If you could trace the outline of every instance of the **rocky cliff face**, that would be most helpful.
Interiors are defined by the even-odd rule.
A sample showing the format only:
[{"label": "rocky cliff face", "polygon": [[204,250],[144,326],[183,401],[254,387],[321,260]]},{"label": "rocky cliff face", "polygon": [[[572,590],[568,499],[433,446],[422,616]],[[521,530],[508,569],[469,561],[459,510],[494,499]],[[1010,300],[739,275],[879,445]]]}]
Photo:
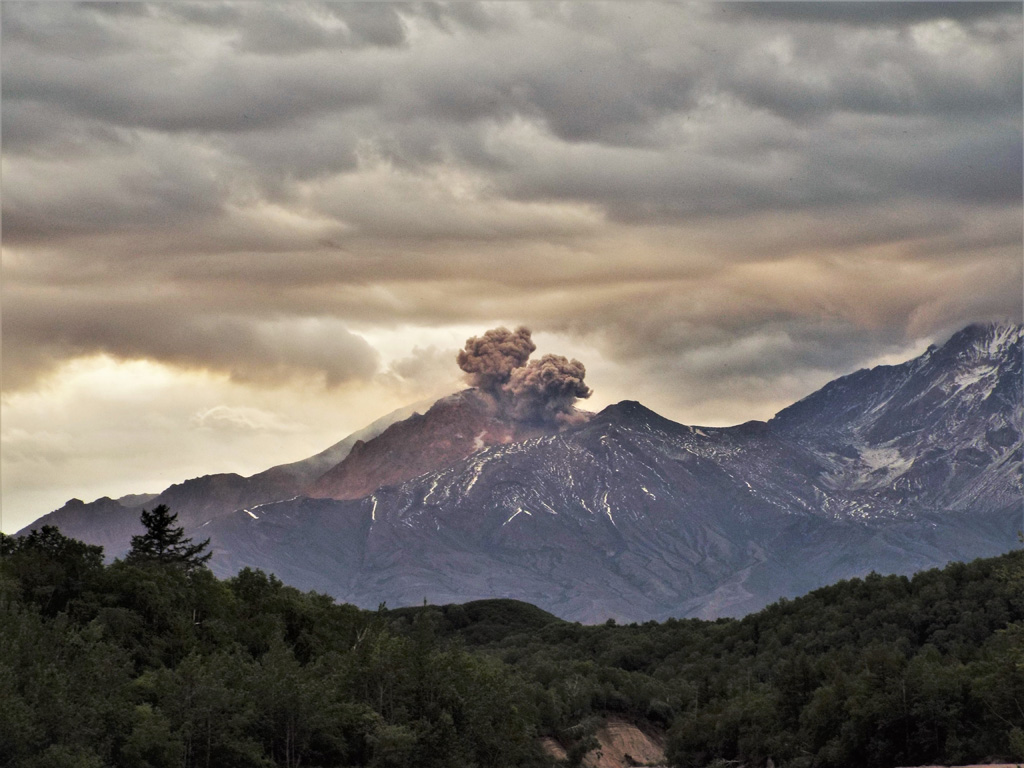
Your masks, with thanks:
[{"label": "rocky cliff face", "polygon": [[[649,766],[653,768],[660,766],[667,766],[664,750],[664,734],[645,732],[634,724],[621,718],[609,718],[600,725],[595,734],[599,746],[585,755],[582,761],[583,768],[631,768],[635,766]],[[550,736],[540,740],[544,752],[556,761],[568,761],[568,755],[564,748]]]}]

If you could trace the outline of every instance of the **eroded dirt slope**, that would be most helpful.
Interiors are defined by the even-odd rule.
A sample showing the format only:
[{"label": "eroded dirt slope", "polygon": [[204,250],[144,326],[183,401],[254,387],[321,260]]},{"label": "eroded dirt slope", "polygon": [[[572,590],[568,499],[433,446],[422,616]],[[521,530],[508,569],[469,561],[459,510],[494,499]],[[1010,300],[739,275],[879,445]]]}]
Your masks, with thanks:
[{"label": "eroded dirt slope", "polygon": [[[584,768],[629,768],[633,766],[662,766],[666,765],[662,738],[646,733],[632,723],[616,718],[608,718],[595,735],[601,747],[587,754],[583,761]],[[545,751],[557,760],[567,760],[567,753],[554,739],[546,738],[541,741]]]}]

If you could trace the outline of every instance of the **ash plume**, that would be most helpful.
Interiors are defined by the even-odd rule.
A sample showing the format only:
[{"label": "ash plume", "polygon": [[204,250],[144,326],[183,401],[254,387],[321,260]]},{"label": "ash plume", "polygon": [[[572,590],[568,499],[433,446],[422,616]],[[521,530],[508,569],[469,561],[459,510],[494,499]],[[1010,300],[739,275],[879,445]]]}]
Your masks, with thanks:
[{"label": "ash plume", "polygon": [[493,394],[499,394],[502,386],[508,381],[513,370],[524,365],[536,347],[531,338],[531,331],[523,326],[513,331],[500,327],[485,332],[482,336],[469,338],[466,342],[465,348],[457,354],[457,364],[467,375],[467,379],[471,385]]},{"label": "ash plume", "polygon": [[577,399],[589,397],[593,392],[583,381],[586,372],[583,364],[577,360],[558,355],[548,354],[539,359],[513,370],[503,390],[509,397],[512,417],[522,421],[567,423],[573,421],[576,414],[573,406]]},{"label": "ash plume", "polygon": [[573,406],[578,399],[590,397],[592,391],[584,382],[585,368],[581,361],[550,353],[537,360],[527,362],[535,348],[529,328],[520,327],[513,331],[501,327],[486,331],[482,336],[469,338],[463,350],[458,353],[457,360],[469,383],[490,396],[496,410],[514,420],[536,424],[550,423],[571,425],[587,417]]}]

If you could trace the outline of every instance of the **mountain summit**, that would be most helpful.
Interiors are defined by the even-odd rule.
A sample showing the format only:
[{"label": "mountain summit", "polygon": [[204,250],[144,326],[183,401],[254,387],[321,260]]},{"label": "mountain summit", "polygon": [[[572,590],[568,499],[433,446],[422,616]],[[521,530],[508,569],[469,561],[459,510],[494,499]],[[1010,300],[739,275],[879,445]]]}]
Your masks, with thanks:
[{"label": "mountain summit", "polygon": [[416,414],[393,424],[370,440],[356,442],[346,457],[316,480],[307,490],[308,496],[341,499],[354,499],[364,497],[381,486],[395,484],[450,465],[485,447],[515,442],[558,431],[557,424],[523,422],[506,416],[492,397],[478,389],[472,388],[440,399],[422,415]]},{"label": "mountain summit", "polygon": [[[214,542],[213,569],[224,575],[249,565],[276,573],[283,581],[361,605],[461,602],[486,597],[516,597],[569,619],[591,621],[741,614],[842,578],[878,571],[906,573],[946,562],[1002,552],[1013,546],[1021,523],[1024,329],[1016,325],[971,326],[907,363],[862,370],[834,381],[771,419],[724,429],[679,425],[630,400],[588,416],[557,402],[553,408],[510,409],[511,381],[528,353],[521,330],[490,338],[473,348],[486,352],[491,341],[513,351],[515,366],[500,358],[490,379],[350,443],[346,455],[302,489],[273,490],[236,475],[195,480],[194,494],[212,487],[208,506],[193,498],[190,526]],[[117,518],[117,503],[108,500],[53,513],[107,522]],[[573,361],[546,360],[528,375],[574,378]]]},{"label": "mountain summit", "polygon": [[820,449],[830,468],[823,482],[846,491],[869,491],[878,511],[897,510],[904,506],[984,512],[997,509],[1021,509],[1022,497],[1020,462],[1021,426],[1024,421],[1022,356],[1024,328],[1018,324],[971,325],[955,334],[943,347],[930,347],[923,355],[899,366],[882,366],[843,377],[779,413],[771,422],[771,428],[803,445]]}]

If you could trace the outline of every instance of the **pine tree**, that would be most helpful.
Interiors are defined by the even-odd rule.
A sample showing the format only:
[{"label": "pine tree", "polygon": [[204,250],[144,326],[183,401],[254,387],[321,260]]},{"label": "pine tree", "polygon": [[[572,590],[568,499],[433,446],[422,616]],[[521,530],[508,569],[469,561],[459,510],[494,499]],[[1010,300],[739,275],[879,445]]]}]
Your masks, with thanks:
[{"label": "pine tree", "polygon": [[143,563],[157,563],[178,566],[191,571],[204,565],[212,557],[212,552],[204,552],[209,546],[209,539],[194,545],[191,538],[185,538],[183,527],[177,525],[177,514],[171,512],[166,505],[160,504],[151,511],[143,510],[141,514],[141,521],[146,530],[144,534],[132,537],[130,551],[126,558],[127,562],[138,564]]}]

